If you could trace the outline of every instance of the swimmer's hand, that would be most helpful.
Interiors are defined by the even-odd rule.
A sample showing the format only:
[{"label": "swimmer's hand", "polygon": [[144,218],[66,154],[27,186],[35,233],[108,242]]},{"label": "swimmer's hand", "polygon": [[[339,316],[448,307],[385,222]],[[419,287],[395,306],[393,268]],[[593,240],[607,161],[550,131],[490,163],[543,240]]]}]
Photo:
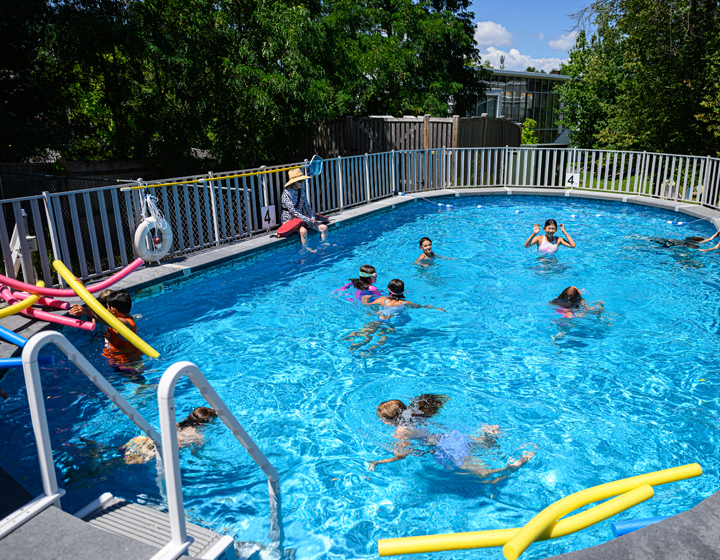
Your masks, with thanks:
[{"label": "swimmer's hand", "polygon": [[377,464],[380,462],[378,461],[369,461],[368,464],[368,470],[372,472],[374,472]]},{"label": "swimmer's hand", "polygon": [[438,308],[430,305],[425,305],[421,307],[431,309],[435,309],[444,312],[446,312],[446,310],[442,308]]},{"label": "swimmer's hand", "polygon": [[84,306],[80,305],[74,305],[69,309],[69,314],[73,316],[81,316],[86,313],[85,312]]},{"label": "swimmer's hand", "polygon": [[534,226],[534,230],[533,232],[534,234],[538,234],[540,232],[541,228],[540,224],[538,223],[537,222]]},{"label": "swimmer's hand", "polygon": [[562,224],[559,224],[560,229],[563,233],[567,233],[565,231],[565,227],[564,223],[560,223]]},{"label": "swimmer's hand", "polygon": [[4,391],[0,389],[0,397],[4,398],[5,399],[9,399],[9,398],[8,394]]}]

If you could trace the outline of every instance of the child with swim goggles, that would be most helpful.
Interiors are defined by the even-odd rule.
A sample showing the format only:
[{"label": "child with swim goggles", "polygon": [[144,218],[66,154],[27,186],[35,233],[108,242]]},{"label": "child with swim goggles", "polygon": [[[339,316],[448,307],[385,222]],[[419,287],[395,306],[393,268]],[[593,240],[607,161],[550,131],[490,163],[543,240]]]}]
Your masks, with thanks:
[{"label": "child with swim goggles", "polygon": [[526,241],[524,246],[527,248],[538,244],[538,251],[545,253],[553,253],[557,251],[560,245],[563,245],[572,248],[576,247],[576,244],[570,235],[566,232],[564,224],[560,224],[560,229],[567,239],[554,236],[558,228],[557,222],[553,219],[548,219],[545,223],[544,227],[545,235],[537,235],[541,230],[540,224],[535,224],[533,232]]},{"label": "child with swim goggles", "polygon": [[345,291],[352,286],[355,290],[355,293],[351,295],[351,293],[346,294],[349,301],[360,302],[364,302],[371,298],[376,298],[383,295],[381,291],[375,286],[377,279],[377,274],[375,268],[371,265],[361,265],[359,272],[359,278],[351,278],[348,283],[334,291]]},{"label": "child with swim goggles", "polygon": [[411,440],[416,440],[429,447],[435,461],[447,469],[465,471],[460,474],[473,474],[481,478],[495,477],[483,482],[493,484],[502,480],[528,462],[534,455],[535,451],[524,451],[520,459],[510,459],[504,468],[492,469],[477,460],[477,452],[497,445],[497,437],[500,433],[499,426],[482,425],[479,436],[470,436],[456,430],[444,430],[439,433],[433,433],[426,426],[427,420],[436,415],[449,399],[446,395],[424,394],[413,399],[409,406],[396,399],[381,403],[377,409],[377,415],[382,422],[396,428],[392,436],[397,441],[393,445],[393,457],[369,462],[369,470],[374,471],[377,465],[403,460],[410,455],[422,455],[423,451],[415,448]]},{"label": "child with swim goggles", "polygon": [[349,350],[353,351],[370,342],[375,333],[380,335],[378,342],[367,349],[368,351],[383,345],[386,341],[388,333],[395,333],[393,324],[400,324],[404,318],[401,314],[405,308],[424,308],[435,309],[445,312],[445,309],[434,307],[430,305],[419,305],[406,300],[404,294],[404,283],[398,279],[392,279],[388,285],[389,296],[369,297],[363,297],[361,301],[365,305],[381,305],[378,313],[379,319],[368,324],[347,336],[342,340],[350,340],[360,337],[364,337],[364,339],[351,345]]}]

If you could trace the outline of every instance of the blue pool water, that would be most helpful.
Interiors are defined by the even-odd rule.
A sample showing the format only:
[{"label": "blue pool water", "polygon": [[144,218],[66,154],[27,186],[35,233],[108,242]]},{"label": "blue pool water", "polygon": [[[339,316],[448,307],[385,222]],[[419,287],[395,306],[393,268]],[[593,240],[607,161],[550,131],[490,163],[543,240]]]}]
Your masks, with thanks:
[{"label": "blue pool water", "polygon": [[[453,210],[420,201],[331,232],[328,246],[311,239],[315,254],[294,244],[182,280],[134,301],[141,336],[161,352],[162,359],[147,361],[146,387],[113,372],[101,356],[101,340],[76,331],[64,333],[155,426],[159,426],[154,384],[169,365],[183,359],[197,364],[280,473],[287,546],[303,559],[376,557],[379,538],[521,526],[545,506],[575,491],[617,479],[694,462],[705,468],[703,477],[658,488],[654,498],[615,519],[668,515],[689,509],[718,489],[720,409],[718,359],[720,292],[718,254],[660,248],[646,238],[710,235],[714,229],[703,221],[680,228],[666,223],[679,215],[632,205],[535,197],[455,198]],[[57,351],[58,365],[42,374],[55,454],[68,494],[62,505],[74,512],[104,491],[163,508],[153,464],[117,467],[115,449],[138,431]],[[191,520],[242,539],[266,542],[269,511],[266,480],[231,434],[217,421],[203,429],[208,441],[201,449],[181,451],[185,504]],[[396,398],[406,401],[428,391],[451,397],[429,429],[474,434],[483,423],[500,425],[498,444],[482,459],[495,468],[534,445],[538,452],[526,466],[494,486],[445,469],[426,453],[368,471],[367,461],[389,457],[392,428],[379,422],[374,411],[381,401]],[[380,288],[396,277],[405,280],[408,300],[448,310],[414,309],[381,348],[351,352],[346,336],[377,318],[371,309],[359,307],[332,293],[366,263],[376,266]],[[1,384],[14,397],[0,407],[0,464],[37,493],[41,485],[21,372],[13,371]],[[547,260],[522,247],[534,224],[552,217],[564,223],[579,246]],[[609,520],[568,538],[533,545],[523,558],[543,558],[610,540]],[[605,313],[566,320],[547,303],[570,284],[584,289],[587,301],[604,300]],[[205,402],[187,381],[180,381],[176,394],[178,419]],[[437,253],[454,258],[420,269],[412,264],[419,254],[418,239],[430,235]],[[500,558],[500,550],[436,553],[433,558]],[[95,447],[80,440],[80,436],[99,442]],[[109,465],[90,470],[90,463]]]}]

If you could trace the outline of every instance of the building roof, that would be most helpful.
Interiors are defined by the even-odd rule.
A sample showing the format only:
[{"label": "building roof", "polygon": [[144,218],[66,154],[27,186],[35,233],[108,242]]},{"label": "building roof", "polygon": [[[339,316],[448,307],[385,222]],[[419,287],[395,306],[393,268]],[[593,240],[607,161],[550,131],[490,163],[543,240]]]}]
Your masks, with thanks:
[{"label": "building roof", "polygon": [[496,75],[518,77],[537,78],[563,81],[572,80],[571,76],[556,74],[520,71],[502,70],[492,68],[492,72]]}]

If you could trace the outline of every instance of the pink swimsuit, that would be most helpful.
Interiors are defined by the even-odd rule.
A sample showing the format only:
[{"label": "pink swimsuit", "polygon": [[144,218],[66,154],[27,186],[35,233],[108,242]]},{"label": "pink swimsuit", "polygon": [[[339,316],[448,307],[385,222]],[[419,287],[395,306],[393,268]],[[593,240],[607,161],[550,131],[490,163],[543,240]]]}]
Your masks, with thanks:
[{"label": "pink swimsuit", "polygon": [[544,235],[541,243],[538,248],[538,250],[543,252],[548,253],[556,252],[558,248],[559,242],[559,238],[555,237],[555,242],[553,243],[548,242],[546,237]]}]

